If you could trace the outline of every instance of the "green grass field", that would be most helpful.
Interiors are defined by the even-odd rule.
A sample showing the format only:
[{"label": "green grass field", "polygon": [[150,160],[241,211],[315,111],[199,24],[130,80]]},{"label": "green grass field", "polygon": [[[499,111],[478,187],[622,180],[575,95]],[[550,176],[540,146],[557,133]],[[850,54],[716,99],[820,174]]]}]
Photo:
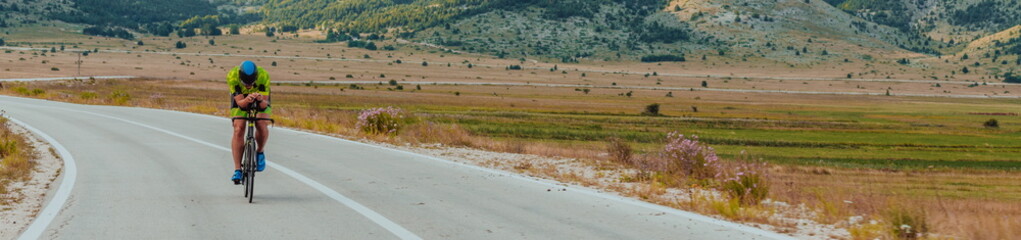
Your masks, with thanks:
[{"label": "green grass field", "polygon": [[[474,86],[470,87],[430,86],[433,91],[416,93],[394,93],[382,90],[347,91],[364,98],[354,101],[329,101],[330,97],[304,96],[293,99],[304,105],[320,105],[323,110],[354,111],[372,106],[396,105],[412,111],[424,119],[433,122],[457,124],[477,135],[501,139],[598,146],[610,137],[619,137],[635,144],[639,152],[654,152],[659,148],[666,134],[674,130],[687,135],[698,135],[701,140],[715,147],[722,156],[731,157],[745,151],[770,162],[782,164],[881,169],[954,169],[1021,170],[1021,131],[1021,119],[1017,116],[991,116],[978,114],[1011,113],[1017,100],[977,100],[892,98],[843,104],[838,100],[808,103],[794,100],[795,104],[762,104],[751,101],[722,103],[718,102],[699,103],[684,99],[675,104],[684,106],[698,104],[704,110],[699,112],[670,110],[664,112],[666,116],[644,116],[640,114],[645,99],[529,94],[502,97],[507,98],[536,99],[562,102],[563,107],[517,105],[512,109],[470,104],[499,87]],[[600,112],[580,111],[571,104],[591,99],[600,101],[605,106],[616,106]],[[983,123],[990,119],[997,119],[1000,128],[984,128]],[[419,103],[404,103],[404,95],[411,95],[423,101]],[[462,96],[439,95],[455,91],[462,91]],[[449,98],[461,98],[466,102],[449,101]],[[661,102],[666,107],[674,106],[669,102]],[[305,86],[291,86],[295,88],[309,88]],[[797,97],[777,96],[788,99]]]}]

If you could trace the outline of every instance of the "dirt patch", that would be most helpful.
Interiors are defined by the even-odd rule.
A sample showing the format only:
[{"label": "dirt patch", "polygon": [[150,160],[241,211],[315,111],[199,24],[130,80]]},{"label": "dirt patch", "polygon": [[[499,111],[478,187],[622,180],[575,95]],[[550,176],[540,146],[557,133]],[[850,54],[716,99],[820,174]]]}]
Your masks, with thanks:
[{"label": "dirt patch", "polygon": [[29,181],[14,182],[10,184],[8,193],[0,195],[0,198],[13,200],[0,206],[0,239],[15,239],[34,220],[44,203],[47,191],[59,174],[63,162],[56,155],[48,143],[44,142],[21,126],[8,122],[8,127],[18,134],[26,137],[36,152],[35,166],[31,173]]}]

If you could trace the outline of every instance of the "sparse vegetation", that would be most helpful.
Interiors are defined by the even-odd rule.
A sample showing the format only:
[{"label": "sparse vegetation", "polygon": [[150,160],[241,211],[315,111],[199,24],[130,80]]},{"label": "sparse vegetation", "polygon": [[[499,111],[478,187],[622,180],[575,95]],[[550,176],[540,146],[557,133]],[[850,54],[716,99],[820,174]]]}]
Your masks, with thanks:
[{"label": "sparse vegetation", "polygon": [[[8,192],[8,187],[12,182],[23,181],[27,180],[31,171],[35,164],[33,160],[36,156],[32,147],[24,136],[14,132],[7,124],[10,124],[6,118],[0,117],[0,161],[0,190],[0,194]],[[0,198],[0,205],[4,205],[13,199]]]}]

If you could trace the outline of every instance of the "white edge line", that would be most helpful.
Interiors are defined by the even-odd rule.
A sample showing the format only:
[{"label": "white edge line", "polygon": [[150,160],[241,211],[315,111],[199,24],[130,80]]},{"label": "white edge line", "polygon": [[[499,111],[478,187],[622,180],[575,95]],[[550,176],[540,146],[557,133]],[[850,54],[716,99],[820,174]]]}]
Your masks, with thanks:
[{"label": "white edge line", "polygon": [[28,240],[39,239],[61,210],[69,198],[75,183],[77,175],[76,164],[73,157],[68,150],[53,138],[40,130],[10,116],[6,116],[7,119],[23,127],[39,136],[49,143],[54,148],[55,148],[63,161],[62,181],[52,199],[38,215],[28,228],[20,235],[19,240]]},{"label": "white edge line", "polygon": [[[266,162],[271,166],[279,170],[283,173],[317,190],[338,202],[345,205],[366,217],[395,235],[402,239],[414,240],[422,238],[367,207],[329,188],[322,184],[284,166],[268,161]],[[230,149],[177,133],[145,124],[121,118],[96,113],[74,110],[69,110],[117,120],[158,131],[217,149],[230,152]]]}]

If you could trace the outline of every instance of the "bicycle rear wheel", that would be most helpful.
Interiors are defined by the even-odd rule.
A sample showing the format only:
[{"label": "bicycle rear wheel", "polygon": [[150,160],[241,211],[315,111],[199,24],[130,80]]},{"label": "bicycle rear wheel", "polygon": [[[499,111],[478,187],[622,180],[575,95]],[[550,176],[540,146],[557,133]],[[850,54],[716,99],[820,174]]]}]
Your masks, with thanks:
[{"label": "bicycle rear wheel", "polygon": [[246,141],[244,148],[242,152],[243,155],[241,161],[242,167],[241,172],[242,170],[242,175],[243,193],[246,198],[249,196],[248,184],[250,168],[249,170],[250,165],[248,159],[249,159],[248,142]]}]

